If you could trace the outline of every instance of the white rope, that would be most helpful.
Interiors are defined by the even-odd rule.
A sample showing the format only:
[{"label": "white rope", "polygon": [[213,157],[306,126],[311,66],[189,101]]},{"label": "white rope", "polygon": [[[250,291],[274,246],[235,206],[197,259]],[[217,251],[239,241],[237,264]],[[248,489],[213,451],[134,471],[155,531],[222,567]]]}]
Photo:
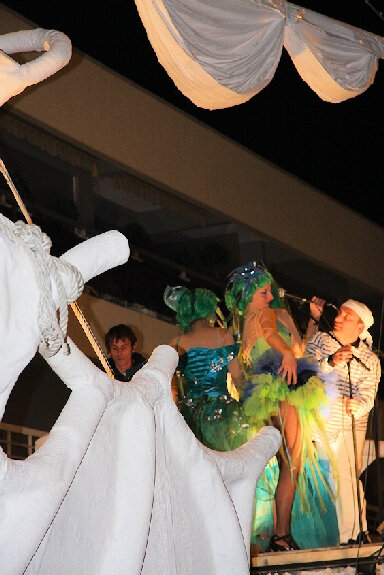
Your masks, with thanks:
[{"label": "white rope", "polygon": [[[12,241],[19,245],[29,257],[33,267],[40,294],[38,318],[39,322],[40,338],[39,351],[43,357],[50,357],[56,354],[66,343],[68,319],[68,303],[74,301],[81,295],[84,286],[83,279],[79,271],[71,264],[50,255],[51,240],[39,227],[33,224],[26,224],[21,221],[14,223],[0,214],[0,230]],[[67,294],[60,274],[65,274],[70,280],[71,293]],[[51,278],[55,282],[58,295],[58,312],[52,294],[52,287]]]},{"label": "white rope", "polygon": [[32,224],[32,220],[13,182],[2,159],[0,157],[0,170],[2,173],[11,190],[18,205],[26,220],[30,224]]}]

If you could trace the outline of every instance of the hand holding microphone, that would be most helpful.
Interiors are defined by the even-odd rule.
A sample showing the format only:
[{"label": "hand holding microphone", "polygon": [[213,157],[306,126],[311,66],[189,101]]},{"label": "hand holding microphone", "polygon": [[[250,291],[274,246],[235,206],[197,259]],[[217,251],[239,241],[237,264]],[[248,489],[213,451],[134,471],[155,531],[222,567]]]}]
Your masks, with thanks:
[{"label": "hand holding microphone", "polygon": [[320,320],[323,310],[325,304],[325,300],[314,295],[309,304],[310,310],[310,316],[314,321],[318,323]]},{"label": "hand holding microphone", "polygon": [[318,313],[319,310],[315,311],[315,314],[320,318],[322,310],[324,306],[328,306],[333,308],[337,311],[339,310],[335,305],[315,296],[311,300],[292,294],[288,293],[284,288],[278,288],[278,294],[280,298],[287,298],[299,302],[303,303],[308,302],[310,305],[311,314],[316,321],[318,320],[312,313],[312,307],[319,306],[320,308],[320,313]]}]

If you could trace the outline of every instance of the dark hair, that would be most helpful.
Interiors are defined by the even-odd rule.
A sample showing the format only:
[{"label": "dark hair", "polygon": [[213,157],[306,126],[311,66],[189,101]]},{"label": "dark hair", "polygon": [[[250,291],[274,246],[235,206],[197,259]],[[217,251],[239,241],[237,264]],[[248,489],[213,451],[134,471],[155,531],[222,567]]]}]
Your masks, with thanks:
[{"label": "dark hair", "polygon": [[132,347],[137,343],[137,337],[133,331],[128,325],[124,324],[121,324],[111,327],[105,336],[105,345],[108,353],[110,352],[110,348],[113,342],[126,339],[130,340]]}]

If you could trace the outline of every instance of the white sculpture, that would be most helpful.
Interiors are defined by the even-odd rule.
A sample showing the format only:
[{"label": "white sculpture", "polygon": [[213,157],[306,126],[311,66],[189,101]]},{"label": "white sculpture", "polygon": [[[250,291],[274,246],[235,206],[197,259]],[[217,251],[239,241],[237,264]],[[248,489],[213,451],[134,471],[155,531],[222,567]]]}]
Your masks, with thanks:
[{"label": "white sculpture", "polygon": [[[88,575],[149,574],[249,574],[249,546],[255,484],[267,462],[276,452],[282,438],[274,427],[264,428],[253,440],[234,452],[219,453],[207,449],[196,440],[172,400],[170,381],[177,362],[177,352],[167,345],[156,348],[148,362],[134,377],[129,385],[112,380],[92,363],[72,342],[65,339],[67,301],[78,298],[82,282],[109,268],[126,262],[129,255],[128,241],[118,232],[112,231],[82,243],[56,260],[49,255],[49,239],[35,227],[12,222],[0,215],[0,282],[3,301],[0,310],[0,408],[2,413],[11,390],[22,370],[32,358],[39,346],[51,367],[71,390],[70,398],[42,447],[24,461],[13,461],[0,450],[0,575]],[[12,80],[9,95],[16,92]],[[57,322],[56,307],[61,311]]]},{"label": "white sculpture", "polygon": [[[71,55],[71,43],[68,37],[64,34],[55,30],[34,29],[14,32],[0,36],[0,106],[4,104],[9,98],[20,93],[27,87],[42,81],[62,68],[69,62]],[[44,52],[40,57],[21,65],[7,55],[23,52],[30,52],[32,51]]]},{"label": "white sculpture", "polygon": [[[170,389],[170,380],[177,363],[177,352],[167,345],[156,348],[146,366],[139,371],[130,385],[114,381],[100,370],[69,341],[69,354],[66,345],[46,360],[73,393],[43,446],[24,461],[13,461],[0,452],[0,572],[4,575],[37,574],[74,575],[124,573],[247,573],[249,569],[249,544],[255,484],[267,461],[278,449],[281,435],[273,428],[266,428],[248,444],[231,453],[218,453],[205,448],[195,438],[174,404]],[[0,383],[3,406],[19,373],[34,354],[41,338],[39,326],[39,293],[35,263],[38,246],[30,254],[20,239],[12,241],[12,233],[22,237],[19,226],[0,217],[2,293],[9,296],[0,314],[0,345],[8,351],[2,355],[1,373],[9,376]],[[76,264],[85,280],[106,268],[126,261],[128,254],[127,240],[117,232],[108,232],[84,242],[64,255],[62,259]],[[63,283],[66,292],[74,283],[66,269]]]}]

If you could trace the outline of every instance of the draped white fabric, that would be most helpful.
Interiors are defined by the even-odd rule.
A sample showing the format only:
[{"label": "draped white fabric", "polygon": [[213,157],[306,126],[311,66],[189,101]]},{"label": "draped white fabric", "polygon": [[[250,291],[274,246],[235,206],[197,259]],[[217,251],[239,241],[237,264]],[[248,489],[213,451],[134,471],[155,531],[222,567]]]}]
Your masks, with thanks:
[{"label": "draped white fabric", "polygon": [[[268,460],[276,453],[281,441],[280,433],[273,427],[266,427],[251,442],[228,454],[211,451],[198,442],[178,411],[171,394],[171,378],[178,360],[177,352],[167,344],[156,348],[148,362],[128,385],[113,380],[100,370],[69,340],[70,354],[64,348],[46,361],[72,391],[70,397],[47,439],[38,451],[23,461],[10,460],[0,448],[0,575],[152,575],[157,572],[166,575],[206,573],[222,575],[248,574],[251,526],[255,485]],[[34,354],[39,340],[38,317],[39,292],[34,268],[25,249],[5,234],[7,219],[0,216],[0,258],[2,297],[0,312],[0,398],[3,406],[18,375]],[[116,231],[85,241],[62,257],[80,269],[85,280],[127,260],[129,252],[127,240]],[[69,282],[64,278],[65,290]]]},{"label": "draped white fabric", "polygon": [[287,49],[296,68],[301,76],[316,93],[325,101],[337,103],[360,94],[373,83],[379,59],[384,57],[384,38],[375,35],[282,0],[167,0],[136,0],[136,5],[150,41],[160,62],[181,92],[198,106],[210,109],[224,108],[245,102],[262,90],[273,78],[280,59],[283,46]]}]

